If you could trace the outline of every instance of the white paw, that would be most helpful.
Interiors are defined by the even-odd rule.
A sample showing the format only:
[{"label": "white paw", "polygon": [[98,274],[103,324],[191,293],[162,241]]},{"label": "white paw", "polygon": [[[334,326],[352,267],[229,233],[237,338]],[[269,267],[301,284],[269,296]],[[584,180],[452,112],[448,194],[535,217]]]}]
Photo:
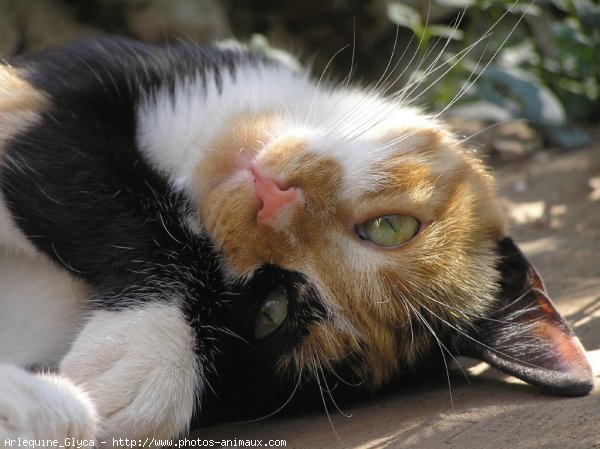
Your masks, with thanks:
[{"label": "white paw", "polygon": [[85,395],[76,387],[66,379],[59,376],[47,374],[33,374],[13,366],[0,364],[0,443],[4,444],[7,439],[15,438],[56,439],[63,442],[65,438],[85,439],[90,440],[94,438],[96,422],[95,412],[93,407]]},{"label": "white paw", "polygon": [[61,364],[61,372],[86,391],[95,406],[101,420],[97,441],[109,441],[112,437],[135,439],[149,437],[172,438],[188,430],[189,424],[194,408],[200,369],[194,353],[195,340],[189,327],[177,307],[158,304],[150,304],[141,309],[120,311],[99,311],[94,313]]}]

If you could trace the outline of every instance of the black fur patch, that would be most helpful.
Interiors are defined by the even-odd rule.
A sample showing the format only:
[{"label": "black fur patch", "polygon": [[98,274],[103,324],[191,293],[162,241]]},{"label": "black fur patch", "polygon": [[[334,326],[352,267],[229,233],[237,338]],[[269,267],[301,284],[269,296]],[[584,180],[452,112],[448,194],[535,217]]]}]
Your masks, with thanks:
[{"label": "black fur patch", "polygon": [[[0,165],[1,189],[10,211],[18,225],[37,248],[94,287],[93,306],[100,309],[120,310],[150,301],[163,301],[180,304],[197,337],[197,352],[204,369],[209,390],[206,394],[204,412],[214,403],[218,409],[255,406],[255,398],[265,396],[265,388],[274,391],[269,397],[278,405],[278,397],[287,397],[289,384],[294,385],[288,373],[276,373],[275,363],[282,353],[293,349],[312,321],[326,318],[316,290],[299,274],[266,265],[244,284],[225,282],[219,269],[219,255],[208,238],[191,232],[185,224],[186,216],[195,214],[187,198],[174,190],[143,158],[136,143],[136,107],[141,100],[160,88],[174,90],[178,82],[190,76],[214,77],[218,86],[223,70],[234,74],[238,63],[276,64],[264,57],[245,52],[220,50],[213,47],[179,45],[162,49],[122,39],[109,38],[73,44],[12,61],[13,66],[24,68],[30,83],[47,94],[52,104],[35,127],[11,141]],[[284,284],[290,296],[288,317],[280,329],[263,341],[253,341],[252,331],[258,308],[266,296],[279,282]]]},{"label": "black fur patch", "polygon": [[[229,330],[236,334],[221,335],[224,351],[215,360],[215,391],[210,392],[203,406],[206,413],[202,420],[211,419],[241,417],[256,417],[276,411],[284,405],[296,390],[290,405],[301,403],[303,408],[309,405],[304,390],[317,384],[307,373],[301,373],[284,371],[278,368],[278,360],[286,354],[290,354],[308,332],[308,326],[328,318],[316,289],[301,274],[271,265],[266,265],[256,272],[249,281],[232,286],[229,303]],[[288,293],[288,314],[282,325],[269,336],[258,341],[253,335],[254,324],[263,300],[278,285],[282,285]]]}]

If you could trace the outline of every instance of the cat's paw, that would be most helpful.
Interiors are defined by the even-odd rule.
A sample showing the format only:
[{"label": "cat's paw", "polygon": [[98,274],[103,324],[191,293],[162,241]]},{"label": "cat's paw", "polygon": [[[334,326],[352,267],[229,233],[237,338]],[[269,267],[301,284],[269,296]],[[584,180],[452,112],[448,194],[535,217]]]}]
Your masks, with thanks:
[{"label": "cat's paw", "polygon": [[95,437],[96,425],[96,416],[93,406],[83,392],[76,387],[68,380],[57,375],[45,374],[33,374],[13,366],[0,364],[0,447],[12,438],[56,439],[61,442],[68,438],[73,438],[77,440],[91,440]]},{"label": "cat's paw", "polygon": [[187,430],[194,410],[199,379],[199,367],[194,350],[195,340],[191,330],[177,307],[160,304],[151,304],[135,310],[111,311],[96,311],[61,364],[61,372],[83,388],[92,400],[101,419],[97,440],[101,442],[116,438],[142,439],[146,437],[173,438]]}]

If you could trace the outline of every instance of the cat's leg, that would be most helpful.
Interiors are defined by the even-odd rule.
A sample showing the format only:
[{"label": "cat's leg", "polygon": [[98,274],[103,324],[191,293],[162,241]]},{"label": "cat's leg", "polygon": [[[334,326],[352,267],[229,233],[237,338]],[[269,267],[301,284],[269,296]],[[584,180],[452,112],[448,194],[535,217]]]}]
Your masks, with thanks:
[{"label": "cat's leg", "polygon": [[106,310],[94,311],[90,320],[61,364],[61,372],[87,393],[94,404],[101,420],[97,437],[100,444],[105,441],[109,446],[113,438],[120,437],[134,439],[150,437],[173,438],[187,431],[201,390],[202,368],[196,356],[194,334],[178,306],[150,302],[132,309],[113,311]]},{"label": "cat's leg", "polygon": [[[194,334],[177,305],[145,304],[133,309],[93,312],[61,364],[61,375],[33,374],[14,366],[0,365],[0,436],[63,439],[69,437],[111,442],[113,437],[139,438],[146,437],[172,438],[187,431],[200,389],[201,367],[196,358]],[[1,305],[0,352],[1,360],[27,365],[51,363],[69,349],[77,328],[81,325],[81,295],[90,293],[84,287],[52,270],[47,261],[24,258],[19,260],[0,254],[0,265],[8,270],[0,272],[0,283],[3,289]],[[101,423],[97,433],[96,408]],[[47,283],[32,280],[46,279]]]},{"label": "cat's leg", "polygon": [[23,438],[46,439],[57,439],[62,442],[66,438],[75,438],[76,440],[93,439],[96,432],[96,414],[93,406],[85,394],[66,378],[52,374],[33,374],[14,366],[0,364],[0,447],[11,447],[10,439]]},{"label": "cat's leg", "polygon": [[42,255],[13,248],[1,247],[0,252],[0,437],[0,448],[8,438],[28,437],[33,438],[68,438],[85,439],[94,437],[96,421],[94,408],[83,392],[67,379],[53,374],[34,374],[18,367],[31,366],[57,368],[60,361],[69,350],[75,336],[82,326],[90,290],[83,282],[77,280]]},{"label": "cat's leg", "polygon": [[8,363],[20,366],[32,366],[57,368],[60,361],[68,351],[77,333],[82,328],[90,290],[82,281],[76,279],[42,255],[0,247],[0,363]]}]

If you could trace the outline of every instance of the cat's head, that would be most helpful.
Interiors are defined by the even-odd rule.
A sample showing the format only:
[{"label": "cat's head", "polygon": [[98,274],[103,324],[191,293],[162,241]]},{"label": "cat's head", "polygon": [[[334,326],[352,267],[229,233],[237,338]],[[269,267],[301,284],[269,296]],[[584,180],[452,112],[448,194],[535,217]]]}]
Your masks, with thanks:
[{"label": "cat's head", "polygon": [[[222,251],[223,269],[232,281],[246,280],[257,289],[255,304],[244,309],[245,330],[238,329],[278,377],[296,380],[300,372],[317,380],[343,371],[367,389],[377,389],[417,363],[432,348],[473,354],[537,385],[560,393],[581,394],[591,389],[591,374],[579,344],[555,311],[535,273],[506,234],[505,223],[490,174],[441,124],[410,108],[397,106],[373,95],[346,91],[319,95],[313,99],[307,116],[294,111],[247,111],[231,117],[212,142],[195,170],[195,196],[204,228]],[[510,345],[534,341],[541,354],[512,352]],[[565,388],[563,380],[549,381],[547,373],[554,370],[570,377]],[[518,300],[526,301],[512,314],[501,312]],[[550,322],[550,314],[558,324],[534,326],[531,322]],[[520,311],[532,308],[541,310],[524,318]],[[507,326],[488,326],[506,320]],[[554,337],[550,328],[560,329]]]}]

